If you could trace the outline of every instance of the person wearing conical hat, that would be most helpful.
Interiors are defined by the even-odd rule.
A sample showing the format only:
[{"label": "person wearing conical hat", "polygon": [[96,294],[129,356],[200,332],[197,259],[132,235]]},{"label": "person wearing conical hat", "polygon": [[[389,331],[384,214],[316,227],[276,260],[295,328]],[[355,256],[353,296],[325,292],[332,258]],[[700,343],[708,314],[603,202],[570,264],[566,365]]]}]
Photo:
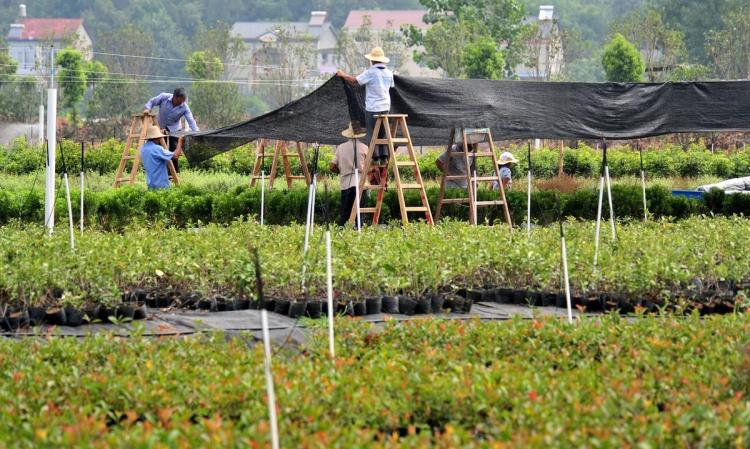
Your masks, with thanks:
[{"label": "person wearing conical hat", "polygon": [[[502,153],[498,161],[498,166],[502,183],[505,190],[512,188],[512,172],[511,170],[514,165],[518,163],[518,161],[512,153],[506,151]],[[499,186],[496,180],[493,184],[493,190],[499,190]]]},{"label": "person wearing conical hat", "polygon": [[141,148],[141,159],[146,173],[147,189],[160,189],[170,187],[169,175],[167,165],[168,161],[179,158],[182,151],[180,147],[175,152],[170,152],[159,144],[165,136],[161,131],[158,126],[153,125],[147,130],[146,137],[146,141]]},{"label": "person wearing conical hat", "polygon": [[[344,226],[349,219],[351,212],[356,200],[356,184],[355,169],[359,169],[361,178],[368,147],[360,140],[366,136],[364,129],[354,129],[351,122],[348,128],[341,133],[348,140],[337,147],[333,159],[330,164],[331,171],[340,175],[340,216],[338,222],[338,226]],[[363,196],[360,197],[360,206],[362,204]]]},{"label": "person wearing conical hat", "polygon": [[[366,93],[365,106],[365,117],[367,133],[366,142],[370,143],[377,115],[389,113],[391,108],[390,89],[394,87],[393,72],[385,66],[389,61],[381,47],[374,47],[370,53],[363,56],[371,62],[371,66],[358,76],[354,77],[339,70],[336,74],[351,85],[360,85],[365,86]],[[376,165],[387,165],[388,157],[388,150],[386,145],[378,145],[373,156],[373,160]]]}]

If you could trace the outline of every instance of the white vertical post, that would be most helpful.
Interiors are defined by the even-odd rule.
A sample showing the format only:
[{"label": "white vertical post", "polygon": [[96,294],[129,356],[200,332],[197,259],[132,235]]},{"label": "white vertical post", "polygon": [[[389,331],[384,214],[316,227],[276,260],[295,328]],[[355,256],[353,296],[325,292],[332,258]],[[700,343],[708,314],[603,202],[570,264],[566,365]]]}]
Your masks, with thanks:
[{"label": "white vertical post", "polygon": [[84,178],[84,171],[80,171],[80,221],[79,225],[81,234],[84,230],[84,185],[85,187]]},{"label": "white vertical post", "polygon": [[604,180],[604,176],[600,176],[599,191],[596,222],[595,241],[594,267],[596,267],[598,259],[599,244],[600,238],[601,224],[601,220],[603,201]]},{"label": "white vertical post", "polygon": [[[561,235],[561,244],[563,264],[564,280],[564,287],[565,289],[567,312],[569,324],[573,322],[571,297],[570,290],[568,267],[566,243],[564,235]],[[562,230],[562,223],[561,226],[561,232]]]},{"label": "white vertical post", "polygon": [[38,142],[41,142],[40,143],[44,141],[44,113],[45,109],[43,104],[40,104],[39,107],[38,130]]},{"label": "white vertical post", "polygon": [[477,188],[478,187],[477,180],[477,174],[476,167],[473,171],[472,183],[473,191],[473,206],[472,210],[474,225],[478,225],[478,220],[477,201],[478,197]]},{"label": "white vertical post", "polygon": [[616,234],[615,221],[611,188],[611,181],[609,173],[608,165],[605,165],[604,169],[605,173],[605,177],[607,186],[608,201],[609,205],[610,215],[611,230],[612,234],[611,238],[613,242],[616,241]]},{"label": "white vertical post", "polygon": [[274,391],[274,385],[271,367],[271,352],[270,339],[268,325],[267,310],[261,310],[262,331],[264,347],[264,362],[266,382],[268,402],[269,418],[271,433],[272,449],[279,449],[279,442],[276,411],[276,403]]},{"label": "white vertical post", "polygon": [[537,149],[537,150],[541,148],[541,139],[537,138],[535,139],[534,148]]},{"label": "white vertical post", "polygon": [[354,171],[355,179],[355,201],[356,219],[356,223],[357,231],[361,233],[361,221],[360,200],[361,202],[360,195],[361,195],[359,185],[360,181],[359,174],[359,169],[355,167],[355,173]]},{"label": "white vertical post", "polygon": [[68,214],[69,227],[70,239],[70,245],[71,249],[75,249],[74,229],[70,191],[68,173],[64,173],[63,177],[65,186],[66,195],[66,199]]},{"label": "white vertical post", "polygon": [[647,205],[646,190],[645,171],[641,170],[642,191],[643,201],[644,221],[648,221],[647,214]]},{"label": "white vertical post", "polygon": [[528,170],[527,203],[527,237],[530,237],[531,227],[531,202],[532,180],[532,174],[531,169]]},{"label": "white vertical post", "polygon": [[56,113],[57,89],[48,89],[47,126],[47,160],[46,173],[45,196],[45,225],[50,236],[53,230],[55,220],[54,213],[55,191],[56,163]]},{"label": "white vertical post", "polygon": [[335,312],[333,309],[333,298],[332,275],[332,264],[331,260],[332,256],[330,230],[327,230],[325,235],[326,249],[326,272],[327,294],[328,325],[329,343],[329,348],[332,359],[335,357],[334,338],[334,318]]},{"label": "white vertical post", "polygon": [[80,222],[79,224],[80,228],[80,232],[83,233],[84,227],[84,191],[85,183],[84,179],[85,175],[85,144],[82,140],[81,145],[81,154],[80,177]]},{"label": "white vertical post", "polygon": [[264,224],[264,205],[265,185],[265,181],[264,170],[262,170],[261,173],[261,188],[260,221],[260,225],[263,226]]},{"label": "white vertical post", "polygon": [[304,252],[306,253],[309,247],[309,238],[312,232],[314,216],[315,189],[317,183],[314,177],[309,187],[308,196],[308,203],[306,223],[304,245]]}]

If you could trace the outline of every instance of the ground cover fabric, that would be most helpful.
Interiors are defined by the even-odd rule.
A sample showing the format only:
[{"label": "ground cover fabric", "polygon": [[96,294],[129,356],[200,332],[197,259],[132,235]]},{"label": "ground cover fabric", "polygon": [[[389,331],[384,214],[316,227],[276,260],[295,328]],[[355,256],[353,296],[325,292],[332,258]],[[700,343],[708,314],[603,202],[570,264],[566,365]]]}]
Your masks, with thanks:
[{"label": "ground cover fabric", "polygon": [[[392,113],[408,114],[408,126],[415,145],[444,145],[448,143],[450,130],[455,127],[491,127],[494,140],[545,138],[550,139],[631,139],[672,133],[750,131],[750,81],[726,81],[654,84],[642,83],[585,83],[438,79],[395,76],[395,88],[391,90]],[[347,86],[341,79],[333,77],[310,94],[262,116],[217,130],[187,135],[185,153],[191,163],[199,162],[259,138],[277,139],[335,145],[345,140],[340,133],[352,118],[364,124],[364,88]]]}]

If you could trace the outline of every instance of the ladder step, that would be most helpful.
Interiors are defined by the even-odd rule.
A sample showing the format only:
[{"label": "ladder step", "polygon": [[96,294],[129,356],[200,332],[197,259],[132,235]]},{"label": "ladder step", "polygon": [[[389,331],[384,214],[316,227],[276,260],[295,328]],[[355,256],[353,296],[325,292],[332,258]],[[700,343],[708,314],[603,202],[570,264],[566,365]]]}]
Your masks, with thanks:
[{"label": "ladder step", "polygon": [[122,160],[133,160],[137,158],[134,156],[124,156],[123,155]]},{"label": "ladder step", "polygon": [[487,206],[502,205],[505,203],[504,202],[500,200],[496,200],[494,201],[477,201],[476,204],[478,206]]},{"label": "ladder step", "polygon": [[478,152],[476,153],[470,153],[469,156],[470,158],[475,156],[478,157],[492,157],[496,155],[492,152]]},{"label": "ladder step", "polygon": [[381,185],[376,185],[368,184],[364,186],[364,190],[381,190],[385,187]]},{"label": "ladder step", "polygon": [[428,209],[425,207],[407,207],[405,208],[406,212],[427,212]]},{"label": "ladder step", "polygon": [[[394,138],[390,140],[393,144],[406,144],[410,143],[410,140],[406,138]],[[372,142],[377,145],[387,145],[390,141],[387,139],[374,139]]]},{"label": "ladder step", "polygon": [[442,203],[445,204],[460,204],[469,203],[471,199],[467,198],[454,198],[450,199],[443,199]]},{"label": "ladder step", "polygon": [[478,181],[476,182],[487,181],[498,181],[498,178],[495,176],[490,176],[486,177],[479,177],[473,178],[471,179]]},{"label": "ladder step", "polygon": [[466,180],[467,178],[467,176],[463,175],[446,175],[445,178],[447,180]]},{"label": "ladder step", "polygon": [[360,213],[374,213],[376,212],[376,208],[372,207],[367,207],[369,208],[360,208]]},{"label": "ladder step", "polygon": [[115,181],[119,183],[122,182],[129,182],[130,180],[130,178],[119,178]]},{"label": "ladder step", "polygon": [[401,186],[402,189],[421,189],[424,187],[420,184],[408,184],[402,183]]},{"label": "ladder step", "polygon": [[412,166],[412,167],[417,165],[414,161],[408,160],[410,161],[396,161],[396,165],[399,166]]}]

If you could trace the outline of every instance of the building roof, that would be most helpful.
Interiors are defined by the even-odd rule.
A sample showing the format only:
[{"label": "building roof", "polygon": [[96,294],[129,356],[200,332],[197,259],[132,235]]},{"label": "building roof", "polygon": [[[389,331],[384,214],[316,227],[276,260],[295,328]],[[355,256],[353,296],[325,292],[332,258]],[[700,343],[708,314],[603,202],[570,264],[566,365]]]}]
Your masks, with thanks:
[{"label": "building roof", "polygon": [[426,12],[425,10],[351,10],[345,22],[344,28],[351,29],[361,28],[365,21],[365,17],[368,17],[370,22],[370,28],[377,30],[391,28],[400,29],[402,25],[413,25],[420,29],[426,29],[430,26],[422,21]]},{"label": "building roof", "polygon": [[319,38],[323,30],[331,26],[329,21],[321,25],[323,26],[310,26],[308,22],[235,22],[232,27],[231,32],[237,36],[244,40],[257,40],[262,36],[269,33],[275,34],[276,30],[283,29],[291,31],[294,34],[308,34],[314,38]]},{"label": "building roof", "polygon": [[23,25],[23,29],[20,38],[7,37],[10,40],[34,40],[53,39],[57,40],[74,34],[83,24],[83,18],[77,18],[69,19],[65,18],[26,18],[18,21],[17,23]]}]

